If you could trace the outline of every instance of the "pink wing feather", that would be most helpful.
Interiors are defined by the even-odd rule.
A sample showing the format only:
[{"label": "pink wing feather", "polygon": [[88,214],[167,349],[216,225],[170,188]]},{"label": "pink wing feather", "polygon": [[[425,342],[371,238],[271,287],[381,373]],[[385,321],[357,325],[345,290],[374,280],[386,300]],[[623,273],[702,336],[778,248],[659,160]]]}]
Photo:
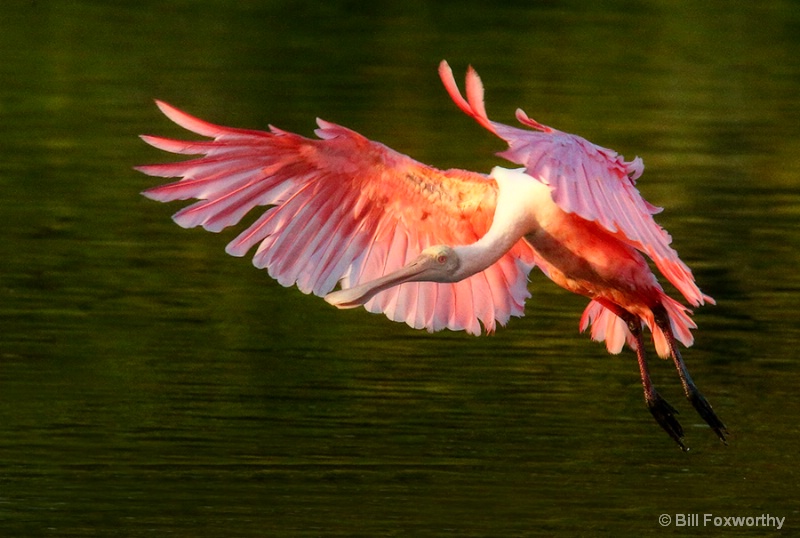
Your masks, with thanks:
[{"label": "pink wing feather", "polygon": [[[228,128],[199,120],[165,103],[156,102],[163,113],[178,125],[214,140],[183,141],[151,136],[141,137],[152,146],[173,153],[203,156],[182,162],[137,167],[147,175],[182,178],[176,182],[146,190],[144,196],[161,201],[199,199],[172,217],[185,228],[200,226],[214,233],[237,223],[256,206],[272,206],[227,246],[227,253],[241,257],[257,244],[253,262],[285,286],[296,284],[301,291],[324,297],[341,280],[344,287],[377,278],[408,263],[426,247],[436,244],[471,244],[484,235],[490,226],[496,202],[497,184],[487,176],[460,170],[441,171],[418,162],[336,124],[318,120],[317,141],[271,127],[269,132]],[[522,316],[527,292],[527,275],[533,264],[533,251],[521,240],[510,252],[486,270],[456,284],[409,283],[381,292],[364,306],[371,312],[383,312],[393,321],[404,321],[414,328],[465,330],[474,334],[495,329],[495,321],[505,324],[511,315]]]},{"label": "pink wing feather", "polygon": [[645,201],[635,187],[635,181],[643,172],[643,163],[638,157],[631,161],[626,161],[614,151],[598,146],[578,136],[562,132],[532,120],[519,108],[516,113],[517,120],[534,131],[516,128],[489,120],[485,110],[483,85],[477,73],[470,67],[466,76],[466,100],[460,93],[449,65],[444,60],[439,67],[440,77],[449,94],[459,108],[487,129],[508,143],[509,148],[498,155],[526,167],[527,174],[553,188],[553,200],[565,211],[597,223],[620,239],[648,255],[667,279],[679,290],[689,303],[696,306],[714,300],[702,293],[696,284],[689,268],[680,260],[676,251],[670,247],[671,239],[668,233],[656,223],[652,216],[662,210]]}]

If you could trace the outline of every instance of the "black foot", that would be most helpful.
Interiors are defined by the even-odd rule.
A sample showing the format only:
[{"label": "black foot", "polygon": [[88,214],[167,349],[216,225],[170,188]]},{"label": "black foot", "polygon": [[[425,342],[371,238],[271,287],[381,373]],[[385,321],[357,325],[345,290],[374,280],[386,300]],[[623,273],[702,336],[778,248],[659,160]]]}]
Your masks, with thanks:
[{"label": "black foot", "polygon": [[727,446],[727,441],[725,437],[728,432],[723,422],[719,419],[706,399],[697,389],[692,389],[687,397],[698,413],[717,435],[722,442]]},{"label": "black foot", "polygon": [[652,398],[648,398],[646,402],[649,410],[658,423],[680,447],[684,452],[689,450],[683,442],[683,428],[675,417],[678,413],[672,406],[656,392]]}]

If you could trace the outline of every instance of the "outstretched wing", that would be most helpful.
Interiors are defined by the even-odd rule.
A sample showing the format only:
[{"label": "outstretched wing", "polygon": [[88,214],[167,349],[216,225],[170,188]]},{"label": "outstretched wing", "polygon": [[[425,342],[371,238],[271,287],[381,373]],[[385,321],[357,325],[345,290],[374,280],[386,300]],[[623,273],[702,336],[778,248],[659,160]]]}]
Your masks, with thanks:
[{"label": "outstretched wing", "polygon": [[533,130],[520,129],[489,120],[485,110],[483,85],[477,73],[470,67],[466,76],[466,99],[461,95],[448,64],[444,60],[439,66],[439,74],[449,94],[460,109],[472,117],[481,125],[507,142],[510,147],[498,155],[526,167],[527,174],[552,187],[554,201],[565,211],[597,223],[620,239],[648,255],[662,273],[683,295],[693,305],[714,301],[699,290],[689,268],[680,260],[676,251],[670,247],[671,236],[652,219],[661,209],[646,202],[635,187],[635,180],[642,174],[644,167],[640,157],[628,162],[614,151],[596,145],[578,136],[562,132],[541,124],[530,118],[519,108],[516,113],[517,120]]},{"label": "outstretched wing", "polygon": [[[142,137],[148,144],[166,151],[203,157],[175,163],[140,166],[136,169],[153,176],[182,178],[175,182],[145,190],[144,196],[160,201],[199,199],[172,217],[184,228],[200,226],[214,233],[237,223],[256,206],[272,206],[227,246],[227,253],[241,257],[257,245],[253,263],[285,286],[296,284],[301,291],[324,297],[340,280],[345,287],[373,279],[405,265],[427,247],[436,244],[462,245],[472,243],[486,233],[492,221],[498,185],[489,177],[461,170],[441,171],[418,162],[336,124],[318,120],[317,139],[310,139],[271,127],[269,132],[222,127],[193,117],[165,103],[156,102],[164,114],[180,126],[213,140],[183,141],[151,136]],[[494,331],[496,320],[505,325],[511,315],[522,316],[527,293],[527,274],[533,264],[533,252],[522,240],[510,252],[486,270],[456,284],[408,283],[378,294],[364,306],[372,312],[384,312],[390,319],[433,331],[444,327],[479,334],[481,322],[487,331]]]}]

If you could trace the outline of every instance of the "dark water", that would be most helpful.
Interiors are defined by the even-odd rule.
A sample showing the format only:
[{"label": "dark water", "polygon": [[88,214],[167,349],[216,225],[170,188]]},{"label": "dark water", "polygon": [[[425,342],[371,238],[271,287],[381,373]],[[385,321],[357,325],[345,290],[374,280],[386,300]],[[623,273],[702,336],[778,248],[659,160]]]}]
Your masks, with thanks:
[{"label": "dark water", "polygon": [[[7,536],[436,536],[772,534],[773,528],[676,527],[677,514],[784,517],[783,532],[800,530],[796,455],[800,439],[798,278],[800,212],[800,11],[796,2],[536,2],[489,8],[477,2],[131,2],[10,0],[0,19],[0,215],[0,534]],[[444,57],[459,71],[472,62],[485,78],[490,116],[509,123],[517,105],[541,121],[646,160],[640,187],[649,200],[668,208],[659,218],[717,306],[699,309],[697,343],[684,354],[698,382],[732,432],[730,446],[722,446],[683,400],[670,364],[653,364],[655,380],[680,411],[692,452],[680,453],[643,407],[636,364],[630,351],[614,358],[575,329],[584,303],[533,274],[527,315],[491,337],[421,333],[364,312],[338,312],[318,299],[281,287],[243,260],[226,257],[222,246],[235,235],[182,230],[168,220],[177,207],[151,203],[137,194],[154,183],[130,167],[164,158],[135,138],[139,133],[181,134],[155,111],[155,96],[216,122],[261,129],[269,123],[310,135],[315,115],[340,122],[430,164],[486,170],[502,162],[491,154],[503,147],[455,109],[440,86],[434,69]],[[673,517],[671,526],[659,525],[660,513]]]}]

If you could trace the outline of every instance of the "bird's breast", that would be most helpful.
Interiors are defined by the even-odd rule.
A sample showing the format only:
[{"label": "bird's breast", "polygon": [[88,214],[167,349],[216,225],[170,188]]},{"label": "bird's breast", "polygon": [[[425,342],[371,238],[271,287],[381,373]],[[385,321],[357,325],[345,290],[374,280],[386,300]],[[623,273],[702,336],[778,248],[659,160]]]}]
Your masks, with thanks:
[{"label": "bird's breast", "polygon": [[593,298],[604,297],[611,293],[608,299],[616,303],[620,302],[619,294],[634,296],[648,293],[657,283],[644,258],[638,251],[606,232],[597,224],[561,210],[554,205],[541,215],[540,226],[524,237],[538,254],[537,264],[549,278],[562,287],[572,292]]}]

